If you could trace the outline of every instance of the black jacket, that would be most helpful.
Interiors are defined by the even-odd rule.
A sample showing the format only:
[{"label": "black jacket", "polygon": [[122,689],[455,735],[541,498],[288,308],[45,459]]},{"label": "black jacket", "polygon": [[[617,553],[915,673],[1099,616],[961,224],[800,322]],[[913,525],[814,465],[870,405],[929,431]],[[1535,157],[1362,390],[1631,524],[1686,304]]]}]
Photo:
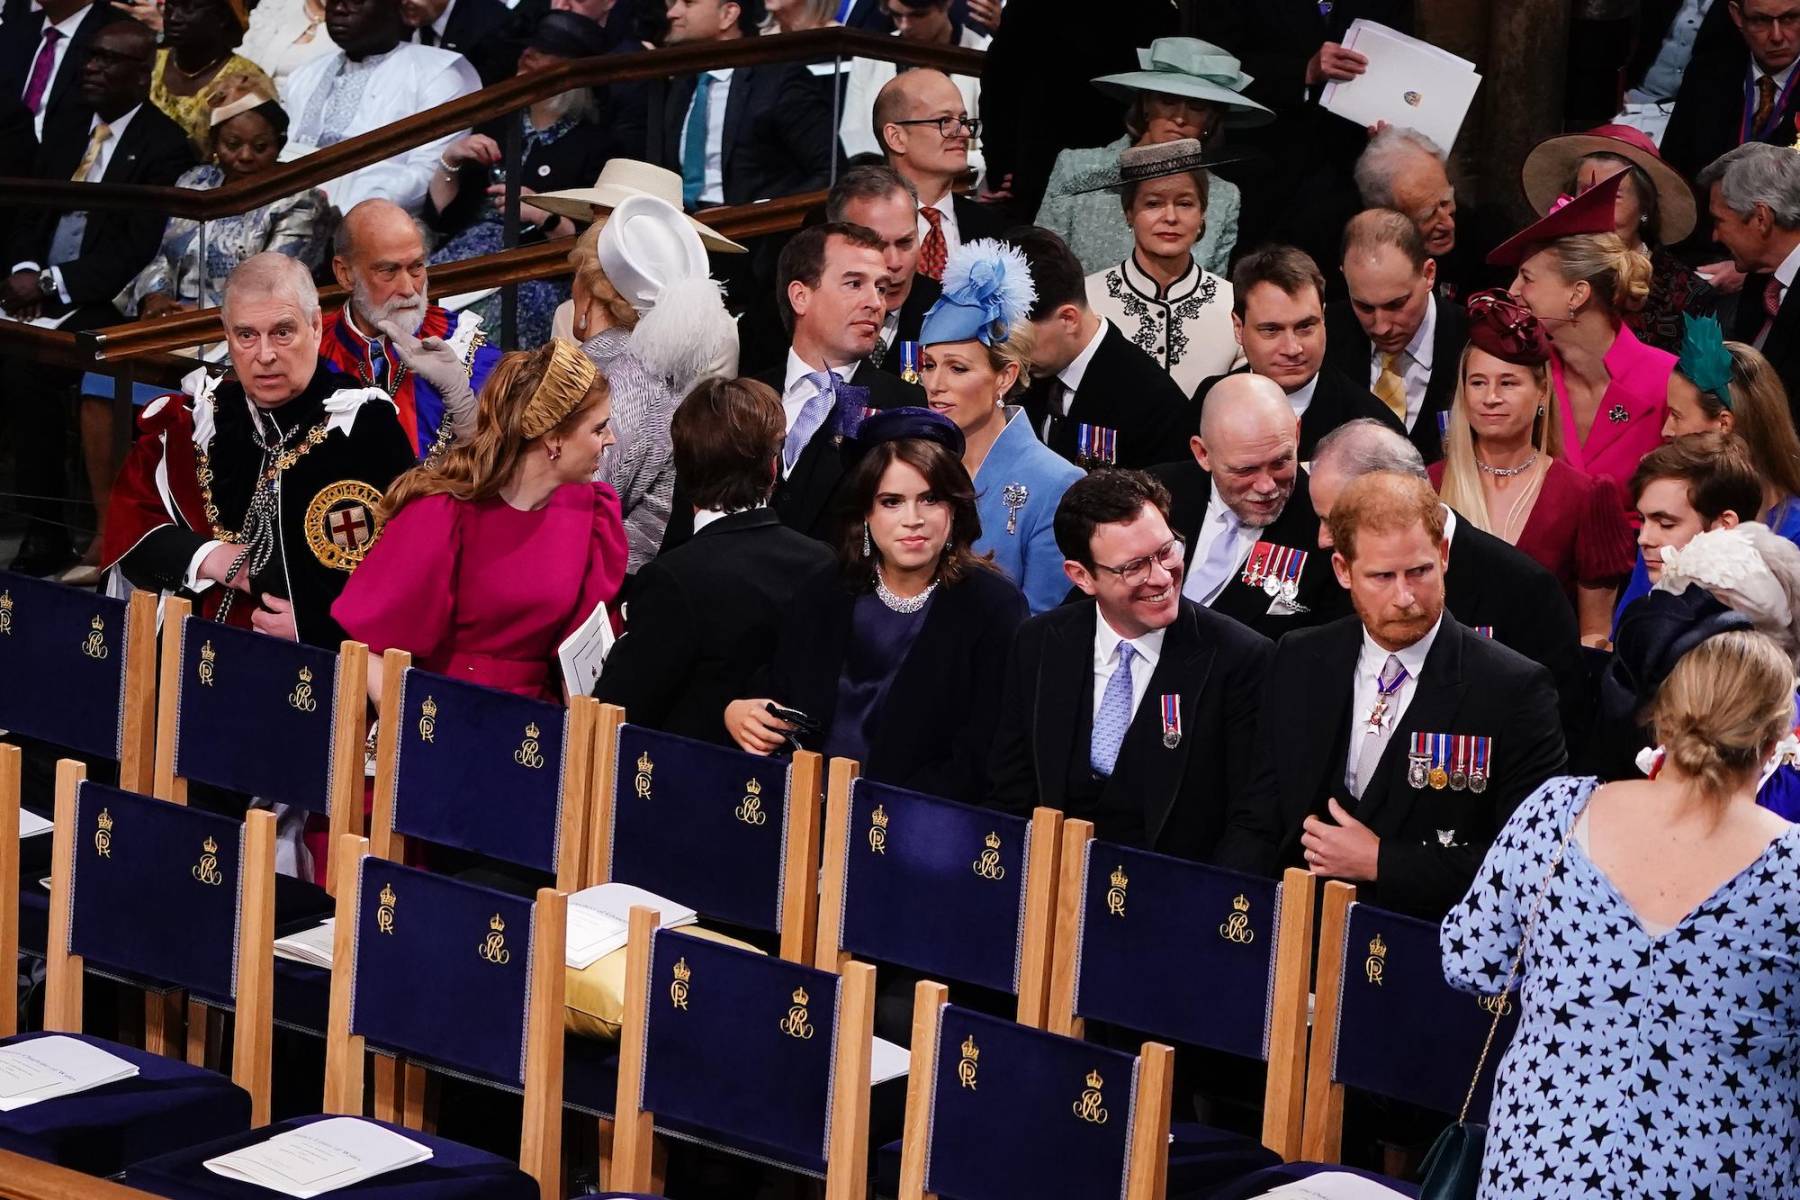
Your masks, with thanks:
[{"label": "black jacket", "polygon": [[[792,471],[776,485],[771,504],[784,526],[830,544],[835,539],[837,516],[832,503],[843,476],[859,454],[853,440],[839,438],[822,428],[801,452]],[[924,397],[920,386],[902,382],[898,377],[864,367],[857,370],[851,385],[869,389],[869,407],[880,409],[922,405]],[[665,553],[692,537],[692,508],[677,474],[671,514],[660,550]],[[785,366],[753,377],[782,393],[785,389]]]},{"label": "black jacket", "polygon": [[[1779,376],[1787,392],[1790,413],[1800,414],[1800,287],[1789,287],[1761,351]],[[1767,319],[1764,297],[1772,275],[1757,273],[1748,276],[1739,297],[1730,337],[1751,344]],[[1800,424],[1800,416],[1795,416],[1796,424]]]},{"label": "black jacket", "polygon": [[[159,249],[167,217],[159,209],[150,206],[129,210],[97,210],[89,214],[78,257],[59,266],[73,305],[108,304],[151,260]],[[170,185],[195,162],[184,132],[147,100],[139,106],[115,144],[101,180],[106,183]],[[66,105],[53,113],[47,123],[33,174],[39,178],[68,180],[80,164],[89,141],[91,113],[79,105]],[[62,209],[18,209],[9,244],[9,264],[30,261],[45,267]],[[51,305],[52,314],[62,311],[61,305]]]},{"label": "black jacket", "polygon": [[[1122,835],[1105,827],[1108,803],[1142,804],[1141,818],[1128,820],[1124,840],[1192,860],[1211,861],[1232,800],[1252,783],[1261,687],[1273,648],[1267,639],[1228,619],[1183,599],[1176,621],[1167,628],[1156,667],[1124,738],[1114,770],[1102,795],[1098,835],[1115,840]],[[1099,617],[1096,601],[1085,599],[1034,616],[1021,628],[1010,658],[990,767],[990,795],[993,806],[1022,814],[1039,805],[1068,810],[1070,771],[1085,770],[1092,737],[1095,634]],[[1161,705],[1163,695],[1179,696],[1180,738],[1172,748],[1165,741]],[[1097,814],[1077,810],[1070,814],[1087,818]]]},{"label": "black jacket", "polygon": [[[974,567],[955,585],[939,585],[916,639],[892,680],[861,773],[875,780],[971,804],[984,798],[987,756],[1001,710],[1000,695],[1009,646],[1029,609],[1019,588],[998,572]],[[779,703],[802,711],[821,723],[818,735],[804,742],[807,749],[827,749],[837,708],[839,683],[850,648],[855,597],[838,574],[816,576],[789,606],[768,675],[769,695]]]},{"label": "black jacket", "polygon": [[463,54],[476,69],[485,87],[511,76],[516,69],[517,51],[506,36],[512,24],[513,12],[499,0],[456,0],[445,23],[443,35],[435,40],[437,47]]},{"label": "black jacket", "polygon": [[[0,14],[0,86],[9,96],[22,97],[42,42],[44,14],[33,7],[32,0],[6,0]],[[65,107],[87,111],[78,94],[82,70],[94,37],[102,26],[114,20],[129,19],[105,0],[93,0],[73,34],[45,99],[47,116],[54,116]],[[79,149],[70,169],[79,161]]]},{"label": "black jacket", "polygon": [[[1748,47],[1734,31],[1727,48],[1702,54],[1700,42],[1683,75],[1660,147],[1663,158],[1690,180],[1718,156],[1741,144],[1747,115],[1753,115],[1755,92],[1748,83],[1752,60]],[[1782,146],[1792,145],[1796,136],[1796,112],[1800,110],[1800,85],[1792,89],[1770,132],[1749,139]],[[1716,3],[1708,18],[1722,17],[1726,5]],[[1703,205],[1702,229],[1707,227]]]},{"label": "black jacket", "polygon": [[823,543],[784,527],[772,509],[762,508],[721,517],[691,536],[693,540],[650,561],[636,575],[627,609],[627,631],[609,655],[594,695],[602,701],[622,705],[633,723],[723,745],[734,745],[723,725],[723,710],[730,701],[749,695],[750,680],[771,661],[782,622],[794,599],[817,574],[836,571],[836,559]]},{"label": "black jacket", "polygon": [[[831,106],[826,81],[810,74],[804,66],[788,64],[738,68],[731,74],[722,141],[723,203],[736,205],[826,188],[837,145],[830,122]],[[632,128],[639,118],[634,103],[621,106],[616,134],[622,156],[641,157],[680,174],[686,117],[694,95],[696,76],[688,75],[653,81],[643,89],[642,126]],[[643,146],[641,155],[630,152],[634,144]]]},{"label": "black jacket", "polygon": [[[1406,434],[1404,425],[1385,404],[1365,388],[1336,371],[1327,363],[1320,368],[1312,398],[1301,418],[1299,446],[1299,456],[1302,461],[1311,461],[1318,442],[1332,431],[1351,420],[1368,417],[1379,421],[1398,433]],[[1197,429],[1207,394],[1225,376],[1215,376],[1201,381],[1194,393],[1192,425]],[[1233,374],[1248,372],[1245,366]]]},{"label": "black jacket", "polygon": [[[1277,647],[1263,699],[1264,711],[1283,715],[1262,724],[1258,745],[1259,781],[1239,795],[1217,857],[1222,865],[1270,876],[1302,861],[1300,838],[1305,817],[1325,814],[1331,796],[1381,839],[1377,881],[1359,886],[1365,900],[1435,921],[1463,896],[1491,842],[1519,803],[1565,764],[1566,755],[1549,672],[1505,647],[1466,628],[1446,612],[1410,700],[1360,801],[1350,801],[1344,779],[1355,672],[1365,632],[1355,616],[1285,636]],[[1411,735],[1416,732],[1492,737],[1491,777],[1484,791],[1413,788],[1408,778]]]},{"label": "black jacket", "polygon": [[[1303,553],[1295,605],[1279,605],[1259,587],[1246,583],[1242,569],[1234,575],[1208,608],[1233,619],[1268,638],[1277,639],[1289,630],[1307,627],[1338,616],[1340,587],[1331,568],[1331,553],[1317,548],[1318,522],[1312,506],[1308,475],[1299,469],[1292,494],[1278,519],[1259,533],[1258,540]],[[1212,496],[1212,482],[1209,474],[1192,458],[1186,461],[1158,466],[1152,471],[1171,492],[1170,528],[1186,540],[1186,568],[1192,570],[1198,534]]]},{"label": "black jacket", "polygon": [[893,343],[886,348],[876,347],[881,351],[878,362],[873,354],[870,363],[879,370],[896,377],[900,377],[902,366],[901,342],[918,342],[924,316],[941,295],[942,290],[938,282],[922,274],[916,274],[906,300],[900,310],[897,331]]},{"label": "black jacket", "polygon": [[1062,383],[1053,375],[1035,379],[1021,401],[1034,429],[1044,436],[1045,420],[1049,419],[1048,446],[1079,466],[1077,454],[1077,424],[1100,426],[1117,432],[1117,454],[1113,465],[1141,470],[1186,455],[1189,439],[1196,429],[1181,389],[1158,363],[1130,341],[1105,318],[1104,336],[1087,366],[1066,416],[1052,415],[1054,399],[1062,394]]},{"label": "black jacket", "polygon": [[[1468,339],[1467,320],[1462,305],[1438,299],[1432,343],[1432,367],[1423,403],[1408,436],[1428,464],[1443,458],[1443,440],[1439,430],[1439,414],[1449,412],[1456,391],[1461,355]],[[1326,368],[1353,382],[1362,382],[1370,377],[1372,346],[1347,299],[1328,304],[1326,311],[1327,337]]]}]

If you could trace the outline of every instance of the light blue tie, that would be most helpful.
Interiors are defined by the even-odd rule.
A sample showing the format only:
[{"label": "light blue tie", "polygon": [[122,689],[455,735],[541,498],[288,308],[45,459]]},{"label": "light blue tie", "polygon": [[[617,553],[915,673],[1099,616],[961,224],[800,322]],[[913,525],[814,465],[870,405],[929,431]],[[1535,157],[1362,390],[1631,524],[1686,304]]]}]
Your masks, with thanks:
[{"label": "light blue tie", "polygon": [[683,138],[682,161],[683,193],[684,206],[690,210],[697,207],[705,186],[708,133],[709,92],[713,77],[708,73],[702,73],[697,78],[694,96]]},{"label": "light blue tie", "polygon": [[816,392],[804,405],[788,435],[783,447],[784,470],[790,472],[812,438],[821,428],[830,415],[836,399],[836,389],[841,380],[832,372],[828,370],[808,374],[803,378],[814,385]]},{"label": "light blue tie", "polygon": [[1210,545],[1204,558],[1194,565],[1183,588],[1184,596],[1200,604],[1210,604],[1222,590],[1237,566],[1239,549],[1237,535],[1239,524],[1237,516],[1228,509],[1224,512],[1224,526]]},{"label": "light blue tie", "polygon": [[1111,777],[1122,742],[1132,717],[1133,682],[1131,664],[1137,652],[1130,641],[1121,641],[1118,646],[1118,664],[1108,681],[1092,723],[1090,750],[1090,766],[1097,775]]}]

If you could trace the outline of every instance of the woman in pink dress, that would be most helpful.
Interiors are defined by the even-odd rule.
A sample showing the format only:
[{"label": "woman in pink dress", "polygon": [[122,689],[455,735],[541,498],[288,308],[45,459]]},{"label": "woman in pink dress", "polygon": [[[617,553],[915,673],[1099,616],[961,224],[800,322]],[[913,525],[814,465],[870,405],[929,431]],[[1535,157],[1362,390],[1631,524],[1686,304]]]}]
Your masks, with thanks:
[{"label": "woman in pink dress", "polygon": [[1641,306],[1650,292],[1651,266],[1648,256],[1626,246],[1614,230],[1614,198],[1625,177],[1622,173],[1553,208],[1547,215],[1497,248],[1487,262],[1518,269],[1510,290],[1543,324],[1551,343],[1550,367],[1562,437],[1562,460],[1587,475],[1628,479],[1643,456],[1659,444],[1676,356],[1641,342],[1623,322],[1624,314]]},{"label": "woman in pink dress", "polygon": [[[385,520],[381,538],[359,565],[331,611],[347,632],[378,654],[393,646],[410,652],[417,667],[523,695],[559,700],[563,694],[558,662],[558,646],[600,606],[615,596],[624,578],[627,550],[617,497],[609,485],[592,482],[603,450],[613,442],[607,382],[590,360],[569,344],[554,340],[536,351],[506,354],[481,391],[475,438],[452,449],[437,467],[419,467],[398,478],[383,501]],[[379,672],[371,671],[371,690],[379,688]]]}]

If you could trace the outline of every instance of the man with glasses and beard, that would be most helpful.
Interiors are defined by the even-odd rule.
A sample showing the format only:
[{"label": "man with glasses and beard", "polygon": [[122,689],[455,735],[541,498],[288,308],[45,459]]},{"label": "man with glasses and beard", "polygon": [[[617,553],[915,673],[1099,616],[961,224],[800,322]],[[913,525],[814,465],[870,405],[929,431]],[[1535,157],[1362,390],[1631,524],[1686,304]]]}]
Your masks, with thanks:
[{"label": "man with glasses and beard", "polygon": [[1020,628],[1009,663],[990,767],[990,803],[1021,814],[1040,804],[1095,823],[1100,838],[1200,861],[1211,861],[1233,798],[1253,785],[1255,734],[1271,644],[1263,636],[1182,596],[1184,544],[1168,527],[1169,493],[1144,472],[1102,469],[1073,483],[1059,505],[1054,526],[1068,579],[1088,597],[1032,617]]},{"label": "man with glasses and beard", "polygon": [[1445,613],[1446,512],[1426,480],[1380,470],[1354,479],[1334,498],[1329,517],[1334,572],[1350,594],[1357,615],[1283,637],[1268,672],[1256,758],[1260,774],[1253,786],[1235,792],[1229,827],[1218,849],[1218,864],[1272,877],[1288,866],[1303,866],[1319,877],[1352,881],[1372,903],[1435,921],[1463,896],[1493,839],[1520,802],[1567,761],[1554,686],[1547,670]]},{"label": "man with glasses and beard", "polygon": [[335,279],[352,294],[342,309],[325,316],[320,356],[341,373],[390,394],[421,461],[435,458],[454,438],[473,435],[476,396],[501,354],[487,343],[479,318],[470,312],[456,313],[429,304],[426,243],[416,219],[389,200],[370,199],[347,212],[337,232],[332,263]]}]

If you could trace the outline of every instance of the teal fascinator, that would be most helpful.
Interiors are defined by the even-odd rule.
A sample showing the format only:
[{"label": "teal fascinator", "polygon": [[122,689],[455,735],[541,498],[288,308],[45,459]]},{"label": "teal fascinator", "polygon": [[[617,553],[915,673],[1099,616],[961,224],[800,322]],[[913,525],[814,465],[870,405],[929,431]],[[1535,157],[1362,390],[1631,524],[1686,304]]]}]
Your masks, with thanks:
[{"label": "teal fascinator", "polygon": [[942,278],[942,296],[924,316],[919,340],[921,345],[945,344],[976,339],[989,346],[1007,341],[1012,323],[1026,318],[1037,295],[1023,252],[1010,244],[989,238],[964,243],[949,255]]},{"label": "teal fascinator", "polygon": [[1719,321],[1710,317],[1696,317],[1683,313],[1684,333],[1676,369],[1701,392],[1712,394],[1729,412],[1733,407],[1730,386],[1734,360],[1725,345]]}]

